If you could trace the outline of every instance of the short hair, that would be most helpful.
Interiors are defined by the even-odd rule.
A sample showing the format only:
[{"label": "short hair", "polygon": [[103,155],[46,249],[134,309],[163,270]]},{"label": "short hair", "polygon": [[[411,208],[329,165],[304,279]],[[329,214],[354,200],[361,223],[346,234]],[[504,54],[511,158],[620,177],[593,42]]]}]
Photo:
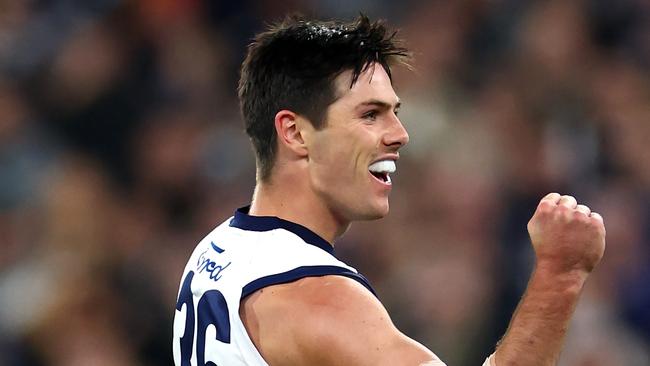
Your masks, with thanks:
[{"label": "short hair", "polygon": [[287,109],[307,118],[317,130],[325,126],[327,108],[338,99],[334,79],[345,71],[352,70],[351,88],[371,64],[377,63],[384,67],[392,82],[390,66],[398,62],[406,65],[411,55],[395,37],[397,32],[388,30],[382,21],[371,22],[367,16],[361,14],[355,21],[347,22],[308,20],[299,15],[291,15],[256,36],[248,48],[247,55],[242,65],[238,90],[240,105],[246,132],[249,136],[255,150],[258,170],[258,178],[265,182],[270,177],[277,149],[277,137],[274,125],[275,116],[279,110]]}]

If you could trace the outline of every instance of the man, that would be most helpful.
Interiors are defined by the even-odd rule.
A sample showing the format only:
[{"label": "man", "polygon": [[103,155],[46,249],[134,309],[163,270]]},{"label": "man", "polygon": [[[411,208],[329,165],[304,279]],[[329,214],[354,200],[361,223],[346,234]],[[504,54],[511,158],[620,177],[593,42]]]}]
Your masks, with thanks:
[{"label": "man", "polygon": [[[431,351],[398,331],[365,278],[333,255],[333,244],[355,220],[379,219],[389,212],[388,196],[392,188],[390,174],[395,172],[399,149],[407,143],[409,138],[397,115],[400,102],[392,87],[390,66],[405,60],[408,52],[399,46],[385,27],[362,16],[353,23],[327,23],[290,18],[259,35],[251,45],[242,68],[239,91],[243,118],[257,156],[257,182],[251,206],[240,209],[199,243],[185,268],[176,308],[173,350],[176,365],[445,365]],[[536,266],[525,294],[496,352],[487,358],[485,365],[548,365],[556,363],[569,321],[586,278],[603,255],[605,231],[601,217],[571,197],[552,193],[542,199],[528,226],[536,256]]]}]

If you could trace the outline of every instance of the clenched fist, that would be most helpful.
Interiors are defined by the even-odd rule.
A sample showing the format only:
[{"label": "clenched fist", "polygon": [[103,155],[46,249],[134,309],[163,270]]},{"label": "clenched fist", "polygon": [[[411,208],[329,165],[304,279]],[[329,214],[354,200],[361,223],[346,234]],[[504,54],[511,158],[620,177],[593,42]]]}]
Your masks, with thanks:
[{"label": "clenched fist", "polygon": [[574,197],[566,195],[562,196],[557,193],[550,193],[541,200],[533,216],[528,224],[528,229],[537,258],[537,264],[560,274],[578,271],[587,274],[592,271],[601,259],[605,249],[605,229],[603,219],[598,213],[592,212],[589,207],[577,203]]}]

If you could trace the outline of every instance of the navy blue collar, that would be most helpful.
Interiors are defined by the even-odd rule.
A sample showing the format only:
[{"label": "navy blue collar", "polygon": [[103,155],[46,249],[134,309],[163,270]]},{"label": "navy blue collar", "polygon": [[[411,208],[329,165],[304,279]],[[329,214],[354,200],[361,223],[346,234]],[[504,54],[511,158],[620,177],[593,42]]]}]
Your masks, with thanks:
[{"label": "navy blue collar", "polygon": [[299,224],[273,216],[252,216],[248,214],[250,206],[246,206],[236,210],[234,216],[229,225],[235,227],[245,230],[254,231],[268,231],[276,229],[284,229],[293,233],[298,236],[307,243],[318,247],[334,255],[334,249],[332,245],[324,239],[309,229]]}]

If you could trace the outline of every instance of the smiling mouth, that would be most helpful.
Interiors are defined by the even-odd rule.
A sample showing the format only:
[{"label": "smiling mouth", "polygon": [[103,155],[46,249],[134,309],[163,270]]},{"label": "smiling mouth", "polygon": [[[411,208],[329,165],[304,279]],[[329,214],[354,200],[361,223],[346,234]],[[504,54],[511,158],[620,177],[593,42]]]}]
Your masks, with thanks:
[{"label": "smiling mouth", "polygon": [[388,159],[377,161],[369,166],[368,170],[376,179],[385,184],[391,184],[390,173],[396,172],[396,165],[394,160]]},{"label": "smiling mouth", "polygon": [[384,172],[370,172],[371,174],[379,180],[384,182],[385,183],[391,183],[391,180],[389,174]]}]

